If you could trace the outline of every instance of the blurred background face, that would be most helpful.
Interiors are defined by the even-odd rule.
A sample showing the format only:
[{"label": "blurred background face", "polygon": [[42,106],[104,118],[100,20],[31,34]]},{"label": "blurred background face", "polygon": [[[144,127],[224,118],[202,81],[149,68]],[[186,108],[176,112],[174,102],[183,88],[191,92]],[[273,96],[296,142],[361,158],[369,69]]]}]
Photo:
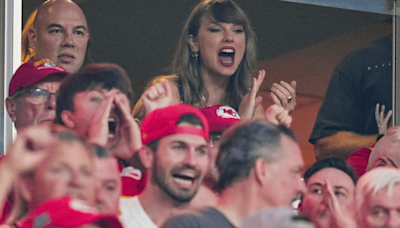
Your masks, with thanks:
[{"label": "blurred background face", "polygon": [[32,202],[27,203],[32,206],[36,206],[52,198],[56,198],[66,196],[86,201],[91,205],[93,205],[94,199],[94,179],[93,175],[94,169],[93,158],[88,150],[78,141],[66,142],[63,141],[56,144],[52,149],[50,155],[36,171],[32,183],[31,190]]},{"label": "blurred background face", "polygon": [[58,76],[51,76],[46,78],[40,82],[27,88],[32,89],[30,88],[48,90],[51,94],[48,99],[44,99],[42,103],[35,103],[29,93],[25,93],[17,98],[12,98],[15,105],[14,115],[10,115],[17,129],[34,125],[45,124],[50,124],[54,121],[55,117],[56,101],[55,94],[59,88],[62,77]]},{"label": "blurred background face", "polygon": [[309,217],[316,226],[318,228],[328,228],[331,224],[331,215],[325,200],[324,197],[324,188],[328,180],[332,187],[333,187],[334,193],[339,203],[342,214],[353,214],[354,208],[354,184],[351,178],[347,174],[340,170],[333,168],[326,168],[319,171],[310,177],[306,185],[307,191],[303,198],[300,210],[302,214]]},{"label": "blurred background face", "polygon": [[108,158],[96,158],[95,161],[95,176],[96,194],[95,207],[99,210],[104,213],[118,215],[119,213],[119,200],[121,193],[121,180],[120,173],[118,167],[117,161],[113,156]]},{"label": "blurred background face", "polygon": [[387,187],[380,190],[374,194],[371,193],[365,196],[364,203],[361,209],[358,213],[360,213],[359,218],[359,227],[371,228],[380,227],[391,228],[395,228],[400,227],[400,184],[395,184],[393,188],[393,193],[389,196],[387,192]]}]

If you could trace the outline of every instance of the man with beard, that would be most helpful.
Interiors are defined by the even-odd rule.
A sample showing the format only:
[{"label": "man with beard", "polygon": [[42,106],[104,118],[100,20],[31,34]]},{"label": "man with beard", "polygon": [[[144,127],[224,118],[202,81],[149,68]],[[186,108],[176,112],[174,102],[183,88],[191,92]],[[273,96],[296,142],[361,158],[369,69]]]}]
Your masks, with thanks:
[{"label": "man with beard", "polygon": [[187,209],[191,200],[195,195],[200,186],[209,165],[208,145],[209,135],[208,124],[206,119],[202,113],[194,107],[185,104],[181,104],[155,110],[145,117],[141,126],[142,140],[144,146],[139,152],[140,159],[147,170],[148,177],[146,187],[140,195],[128,198],[121,198],[120,205],[121,214],[120,219],[126,228],[159,227],[170,217],[181,213]]},{"label": "man with beard", "polygon": [[167,221],[163,226],[164,228],[175,227],[217,228],[226,227],[233,228],[242,226],[243,220],[249,216],[254,215],[265,209],[285,206],[289,207],[297,195],[305,192],[305,186],[301,178],[304,163],[300,149],[293,132],[282,126],[275,126],[259,120],[255,120],[248,122],[244,122],[228,129],[223,133],[220,145],[220,150],[216,162],[220,175],[217,185],[217,189],[221,193],[217,206],[204,209],[193,214],[180,215]]}]

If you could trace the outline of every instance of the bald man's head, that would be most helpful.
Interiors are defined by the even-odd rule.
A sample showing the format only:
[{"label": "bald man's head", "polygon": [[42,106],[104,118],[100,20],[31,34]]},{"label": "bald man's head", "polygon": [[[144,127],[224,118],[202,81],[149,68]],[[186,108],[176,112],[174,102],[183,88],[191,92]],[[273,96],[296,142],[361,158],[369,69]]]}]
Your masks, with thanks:
[{"label": "bald man's head", "polygon": [[79,6],[71,0],[49,0],[42,4],[39,9],[32,28],[29,32],[29,44],[36,52],[36,59],[49,58],[58,65],[62,66],[67,70],[72,73],[81,68],[85,57],[89,36],[86,18]]},{"label": "bald man's head", "polygon": [[372,150],[369,158],[368,165],[366,171],[368,171],[379,166],[383,166],[399,168],[400,166],[400,126],[396,126],[389,129],[381,139],[377,142],[375,146]]}]

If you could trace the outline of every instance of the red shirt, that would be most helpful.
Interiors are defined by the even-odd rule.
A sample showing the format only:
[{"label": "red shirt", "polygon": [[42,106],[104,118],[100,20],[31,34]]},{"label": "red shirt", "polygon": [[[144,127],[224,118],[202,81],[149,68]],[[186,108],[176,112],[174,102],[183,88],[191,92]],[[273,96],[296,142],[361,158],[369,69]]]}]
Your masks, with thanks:
[{"label": "red shirt", "polygon": [[364,174],[366,170],[368,163],[368,162],[372,149],[375,145],[375,144],[370,147],[372,148],[361,148],[355,151],[347,160],[347,161],[351,166],[356,176],[358,176],[358,177]]},{"label": "red shirt", "polygon": [[123,168],[122,164],[118,164],[121,172],[122,188],[122,196],[135,196],[140,194],[144,189],[146,185],[147,177],[146,173],[145,173],[138,169],[134,168],[130,166]]}]

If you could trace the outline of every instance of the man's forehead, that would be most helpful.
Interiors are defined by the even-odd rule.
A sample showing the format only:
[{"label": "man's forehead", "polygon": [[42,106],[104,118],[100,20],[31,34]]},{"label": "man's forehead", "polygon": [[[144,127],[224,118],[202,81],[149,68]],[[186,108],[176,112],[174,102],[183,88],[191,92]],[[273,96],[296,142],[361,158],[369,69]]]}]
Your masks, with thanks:
[{"label": "man's forehead", "polygon": [[201,136],[192,134],[174,134],[162,138],[161,140],[168,143],[184,143],[189,145],[198,147],[199,146],[206,146],[208,145],[206,140]]},{"label": "man's forehead", "polygon": [[342,186],[343,186],[347,189],[354,189],[354,183],[349,175],[344,172],[341,170],[334,168],[325,168],[321,170],[320,170],[314,174],[310,177],[307,183],[308,186],[316,183],[320,183],[325,184],[328,180],[333,187]]},{"label": "man's forehead", "polygon": [[301,150],[299,144],[295,141],[291,139],[287,136],[286,135],[282,135],[281,138],[281,148],[286,155],[287,158],[290,158],[298,164],[304,165],[304,163]]},{"label": "man's forehead", "polygon": [[400,196],[399,191],[400,193],[400,184],[395,184],[393,187],[391,194],[389,194],[388,189],[388,187],[383,188],[378,191],[374,194],[373,191],[369,192],[370,193],[365,196],[365,201],[367,204],[368,202],[370,207],[379,206],[390,208],[400,208],[400,202],[399,200]]}]

